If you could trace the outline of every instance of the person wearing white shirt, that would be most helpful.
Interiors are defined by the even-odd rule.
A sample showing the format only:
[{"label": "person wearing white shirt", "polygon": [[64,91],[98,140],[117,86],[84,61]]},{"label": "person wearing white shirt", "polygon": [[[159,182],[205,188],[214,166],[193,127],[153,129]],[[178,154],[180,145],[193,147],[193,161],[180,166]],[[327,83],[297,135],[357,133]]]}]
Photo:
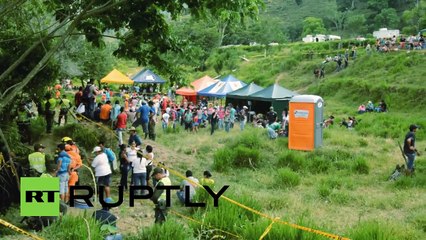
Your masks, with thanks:
[{"label": "person wearing white shirt", "polygon": [[186,179],[183,180],[180,186],[181,189],[177,193],[178,198],[182,204],[184,204],[186,199],[185,200],[186,196],[185,192],[189,186],[189,200],[190,202],[196,193],[196,190],[198,186],[199,182],[199,181],[197,178],[193,177],[192,171],[188,170],[186,172]]},{"label": "person wearing white shirt", "polygon": [[104,198],[109,198],[110,196],[110,191],[111,173],[112,173],[108,159],[107,155],[103,152],[102,148],[98,146],[96,146],[93,150],[93,151],[96,155],[91,164],[91,165],[95,170],[95,175],[97,179],[97,182],[98,186],[104,186],[104,190],[105,194]]},{"label": "person wearing white shirt", "polygon": [[163,130],[167,129],[170,116],[166,111],[162,116],[162,126]]},{"label": "person wearing white shirt", "polygon": [[[134,186],[147,186],[146,176],[147,174],[147,170],[146,165],[147,167],[147,162],[146,158],[143,157],[141,153],[138,152],[137,155],[137,159],[133,161],[132,160],[133,174],[133,180]],[[141,192],[139,189],[136,193],[140,196]]]}]

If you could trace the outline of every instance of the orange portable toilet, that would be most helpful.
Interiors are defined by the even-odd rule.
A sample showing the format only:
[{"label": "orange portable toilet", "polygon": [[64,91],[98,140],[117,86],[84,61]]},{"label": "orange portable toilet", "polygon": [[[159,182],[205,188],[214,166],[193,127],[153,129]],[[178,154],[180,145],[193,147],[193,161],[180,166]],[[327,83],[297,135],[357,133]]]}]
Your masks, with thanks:
[{"label": "orange portable toilet", "polygon": [[311,151],[318,147],[322,146],[323,134],[322,130],[323,114],[323,100],[321,97],[313,95],[299,95],[292,97],[289,103],[289,142],[288,149],[305,150]]}]

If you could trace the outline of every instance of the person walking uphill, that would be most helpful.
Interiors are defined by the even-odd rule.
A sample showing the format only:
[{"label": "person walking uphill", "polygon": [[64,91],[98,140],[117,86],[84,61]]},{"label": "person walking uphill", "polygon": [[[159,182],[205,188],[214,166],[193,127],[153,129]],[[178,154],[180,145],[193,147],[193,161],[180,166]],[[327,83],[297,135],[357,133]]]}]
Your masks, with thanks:
[{"label": "person walking uphill", "polygon": [[50,93],[47,93],[45,96],[46,101],[45,106],[45,111],[46,127],[46,131],[47,133],[51,133],[52,131],[53,124],[55,113],[56,103],[57,103],[55,99],[52,97]]},{"label": "person walking uphill", "polygon": [[158,167],[156,167],[153,171],[152,177],[156,179],[158,181],[154,188],[154,192],[152,197],[151,198],[151,202],[152,200],[155,205],[155,223],[163,223],[166,219],[167,215],[166,196],[166,192],[165,190],[160,188],[162,186],[171,186],[171,182],[169,178],[165,175],[162,169]]},{"label": "person walking uphill", "polygon": [[404,141],[404,153],[407,157],[407,169],[410,174],[413,174],[414,170],[414,163],[416,155],[420,155],[419,154],[415,146],[415,141],[416,139],[415,134],[418,128],[419,128],[417,125],[413,124],[409,126],[409,130],[410,130],[406,135]]}]

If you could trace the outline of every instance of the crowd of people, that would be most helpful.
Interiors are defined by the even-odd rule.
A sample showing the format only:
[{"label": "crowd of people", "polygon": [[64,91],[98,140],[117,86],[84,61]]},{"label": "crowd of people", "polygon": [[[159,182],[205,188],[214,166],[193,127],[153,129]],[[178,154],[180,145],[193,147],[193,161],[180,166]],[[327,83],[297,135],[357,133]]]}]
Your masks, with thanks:
[{"label": "crowd of people", "polygon": [[373,102],[371,100],[366,103],[365,105],[364,103],[359,106],[357,112],[358,110],[358,114],[361,114],[371,112],[383,113],[388,111],[388,109],[387,105],[384,100],[382,100],[375,106]]},{"label": "crowd of people", "polygon": [[[377,52],[386,52],[402,50],[421,50],[426,48],[424,37],[421,33],[420,35],[416,36],[417,35],[411,35],[407,37],[404,35],[400,35],[398,39],[395,35],[390,38],[379,38],[376,40],[375,47]],[[371,47],[369,43],[366,48],[367,52],[371,52]]]}]

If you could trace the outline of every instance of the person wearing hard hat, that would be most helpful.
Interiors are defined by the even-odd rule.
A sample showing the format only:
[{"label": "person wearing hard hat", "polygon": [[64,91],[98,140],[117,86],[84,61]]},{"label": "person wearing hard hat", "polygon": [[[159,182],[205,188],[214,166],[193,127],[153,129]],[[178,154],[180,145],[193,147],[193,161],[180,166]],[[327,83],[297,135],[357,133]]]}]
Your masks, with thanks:
[{"label": "person wearing hard hat", "polygon": [[73,140],[69,137],[63,137],[62,139],[62,143],[64,143],[70,145],[73,151],[79,154],[80,154],[80,151],[78,147]]}]

